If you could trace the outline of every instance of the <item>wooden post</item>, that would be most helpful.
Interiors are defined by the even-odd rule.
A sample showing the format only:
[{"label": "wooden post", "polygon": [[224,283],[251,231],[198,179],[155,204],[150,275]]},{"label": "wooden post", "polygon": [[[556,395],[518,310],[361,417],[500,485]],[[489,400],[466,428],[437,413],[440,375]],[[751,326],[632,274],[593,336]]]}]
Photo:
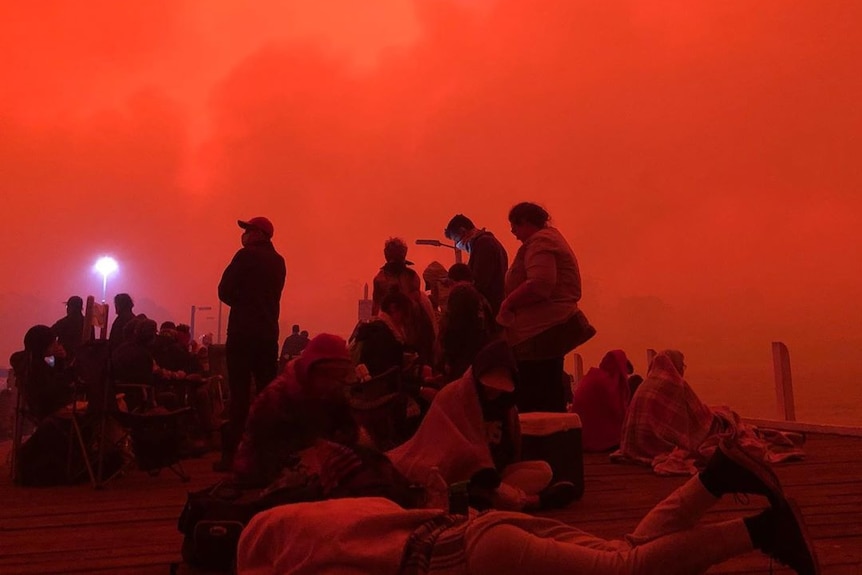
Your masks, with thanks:
[{"label": "wooden post", "polygon": [[776,397],[777,401],[778,419],[786,421],[795,421],[795,406],[793,393],[790,358],[787,346],[781,342],[772,342],[772,349],[774,373]]},{"label": "wooden post", "polygon": [[573,377],[576,384],[582,380],[584,376],[584,369],[583,360],[582,356],[578,353],[573,353]]},{"label": "wooden post", "polygon": [[649,348],[646,350],[647,364],[647,372],[648,372],[657,353],[654,349]]}]

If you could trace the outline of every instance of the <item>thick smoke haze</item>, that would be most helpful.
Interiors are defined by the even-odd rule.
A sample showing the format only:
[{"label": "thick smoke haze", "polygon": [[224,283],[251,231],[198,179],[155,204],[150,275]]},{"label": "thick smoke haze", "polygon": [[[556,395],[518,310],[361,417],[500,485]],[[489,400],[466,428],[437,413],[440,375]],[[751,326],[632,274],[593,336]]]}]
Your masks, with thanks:
[{"label": "thick smoke haze", "polygon": [[517,201],[536,201],[546,207],[577,253],[585,280],[583,307],[600,333],[581,350],[588,367],[610,348],[624,348],[643,372],[646,348],[677,347],[686,353],[691,383],[708,401],[736,406],[746,415],[773,416],[770,341],[785,341],[792,352],[799,418],[859,423],[860,292],[862,148],[862,38],[854,30],[862,16],[859,2],[603,2],[480,0],[261,2],[179,0],[138,3],[54,1],[6,5],[0,27],[3,78],[0,90],[0,189],[3,198],[0,365],[20,346],[27,327],[61,318],[69,294],[101,296],[101,280],[90,268],[99,254],[116,256],[122,269],[108,281],[108,297],[125,290],[152,319],[188,322],[191,304],[215,308],[197,315],[198,333],[217,330],[217,280],[240,243],[236,219],[265,215],[276,224],[274,243],[289,265],[281,318],[282,334],[295,322],[311,332],[350,333],[363,287],[382,263],[382,243],[390,236],[404,237],[419,272],[434,259],[451,264],[452,252],[413,244],[416,238],[439,238],[449,217],[461,211],[500,237],[513,257],[518,244],[508,231],[507,211]]}]

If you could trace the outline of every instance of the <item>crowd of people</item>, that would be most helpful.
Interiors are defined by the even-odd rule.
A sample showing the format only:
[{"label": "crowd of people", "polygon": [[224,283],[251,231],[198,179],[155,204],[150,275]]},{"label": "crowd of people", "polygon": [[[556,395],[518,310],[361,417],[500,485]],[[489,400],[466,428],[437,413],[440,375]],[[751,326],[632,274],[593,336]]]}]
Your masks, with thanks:
[{"label": "crowd of people", "polygon": [[[801,573],[817,573],[816,559],[797,508],[785,497],[769,463],[802,455],[797,443],[786,437],[768,437],[744,425],[731,411],[712,410],[699,402],[683,377],[682,354],[670,350],[659,354],[641,379],[622,350],[613,350],[572,389],[563,357],[597,333],[579,306],[582,291],[579,261],[543,207],[526,201],[511,208],[508,226],[521,245],[511,260],[499,239],[461,213],[447,224],[444,235],[470,258],[448,268],[435,261],[419,276],[408,257],[407,243],[391,237],[383,245],[384,262],[373,279],[372,319],[359,322],[348,340],[326,332],[311,338],[295,324],[278,352],[278,320],[287,267],[273,245],[274,225],[264,216],[238,221],[242,245],[225,270],[218,287],[219,298],[231,308],[225,347],[230,402],[221,435],[221,457],[213,469],[229,474],[240,488],[268,489],[299,470],[312,473],[325,485],[326,501],[285,506],[258,515],[242,535],[238,569],[248,573],[311,572],[326,566],[326,553],[341,553],[340,562],[372,572],[520,573],[527,569],[554,572],[563,568],[600,573],[698,573],[733,556],[758,548]],[[578,412],[583,425],[583,448],[610,453],[614,459],[651,465],[659,472],[691,474],[691,480],[652,510],[626,540],[607,541],[530,513],[569,505],[577,495],[574,484],[557,478],[550,464],[521,457],[520,412]],[[115,376],[123,380],[156,382],[205,375],[186,329],[133,314],[131,297],[120,293],[110,336]],[[25,349],[60,380],[64,362],[56,348],[70,343],[65,355],[74,357],[76,341],[64,331],[82,333],[77,316],[54,329],[43,326],[25,338]],[[722,496],[733,492],[767,495],[771,505],[758,514],[713,525],[698,525],[699,518]],[[471,513],[453,516],[431,493],[431,484],[442,479],[445,485],[463,485]],[[70,398],[57,394],[48,409],[63,405]],[[196,411],[212,416],[202,394]],[[321,541],[339,539],[340,543],[329,550]],[[170,403],[170,386],[161,386],[167,397],[156,400]]]}]

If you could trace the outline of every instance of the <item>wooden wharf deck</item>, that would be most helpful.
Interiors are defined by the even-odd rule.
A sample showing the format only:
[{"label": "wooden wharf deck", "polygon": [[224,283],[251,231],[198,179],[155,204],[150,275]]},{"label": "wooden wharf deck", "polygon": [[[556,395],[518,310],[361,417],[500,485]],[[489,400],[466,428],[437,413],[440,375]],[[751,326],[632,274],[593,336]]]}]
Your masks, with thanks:
[{"label": "wooden wharf deck", "polygon": [[[96,491],[89,484],[48,488],[20,488],[10,483],[7,463],[0,471],[0,573],[7,575],[42,573],[168,574],[170,563],[180,561],[181,536],[175,527],[188,490],[200,489],[221,477],[210,470],[215,454],[183,462],[192,479],[185,484],[167,470],[157,477],[135,471]],[[809,526],[826,575],[862,575],[862,438],[811,433],[806,444],[806,460],[775,467],[788,495],[798,501]],[[632,530],[648,509],[686,480],[680,477],[656,477],[648,468],[610,463],[606,455],[589,453],[585,458],[586,491],[582,500],[565,509],[548,515],[604,537],[615,538]],[[709,573],[769,574],[771,562],[756,551],[711,569]],[[706,520],[719,520],[757,511],[766,501],[753,496],[747,506],[726,497],[709,515]],[[9,442],[0,445],[0,461],[6,461]],[[790,572],[775,563],[774,573]]]}]

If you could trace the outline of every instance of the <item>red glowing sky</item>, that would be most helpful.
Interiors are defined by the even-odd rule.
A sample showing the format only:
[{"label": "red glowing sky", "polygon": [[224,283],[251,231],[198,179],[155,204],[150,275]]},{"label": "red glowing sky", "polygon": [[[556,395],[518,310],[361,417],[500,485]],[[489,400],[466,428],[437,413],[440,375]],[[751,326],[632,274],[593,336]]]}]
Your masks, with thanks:
[{"label": "red glowing sky", "polygon": [[[130,292],[138,310],[158,320],[188,321],[190,305],[215,305],[219,275],[240,243],[236,219],[266,214],[276,225],[275,243],[288,262],[288,278],[283,300],[282,328],[298,322],[311,331],[350,332],[362,286],[382,262],[382,244],[389,235],[404,236],[419,270],[432,260],[452,261],[444,250],[411,245],[417,237],[437,238],[451,215],[462,211],[517,250],[505,218],[510,205],[526,199],[544,204],[579,256],[585,283],[583,306],[601,332],[583,351],[591,364],[609,347],[629,348],[639,362],[644,347],[680,347],[703,363],[768,362],[769,340],[783,339],[810,360],[845,367],[860,344],[860,201],[862,134],[862,38],[855,31],[862,9],[858,2],[601,2],[488,0],[260,1],[163,0],[144,3],[58,1],[8,4],[0,27],[3,79],[0,95],[0,172],[4,210],[2,274],[0,278],[0,364],[18,347],[28,326],[56,321],[69,294],[99,295],[102,283],[89,269],[98,254],[108,253],[120,260],[121,272],[109,280],[108,293]],[[199,331],[216,329],[214,320],[199,316]]]}]

